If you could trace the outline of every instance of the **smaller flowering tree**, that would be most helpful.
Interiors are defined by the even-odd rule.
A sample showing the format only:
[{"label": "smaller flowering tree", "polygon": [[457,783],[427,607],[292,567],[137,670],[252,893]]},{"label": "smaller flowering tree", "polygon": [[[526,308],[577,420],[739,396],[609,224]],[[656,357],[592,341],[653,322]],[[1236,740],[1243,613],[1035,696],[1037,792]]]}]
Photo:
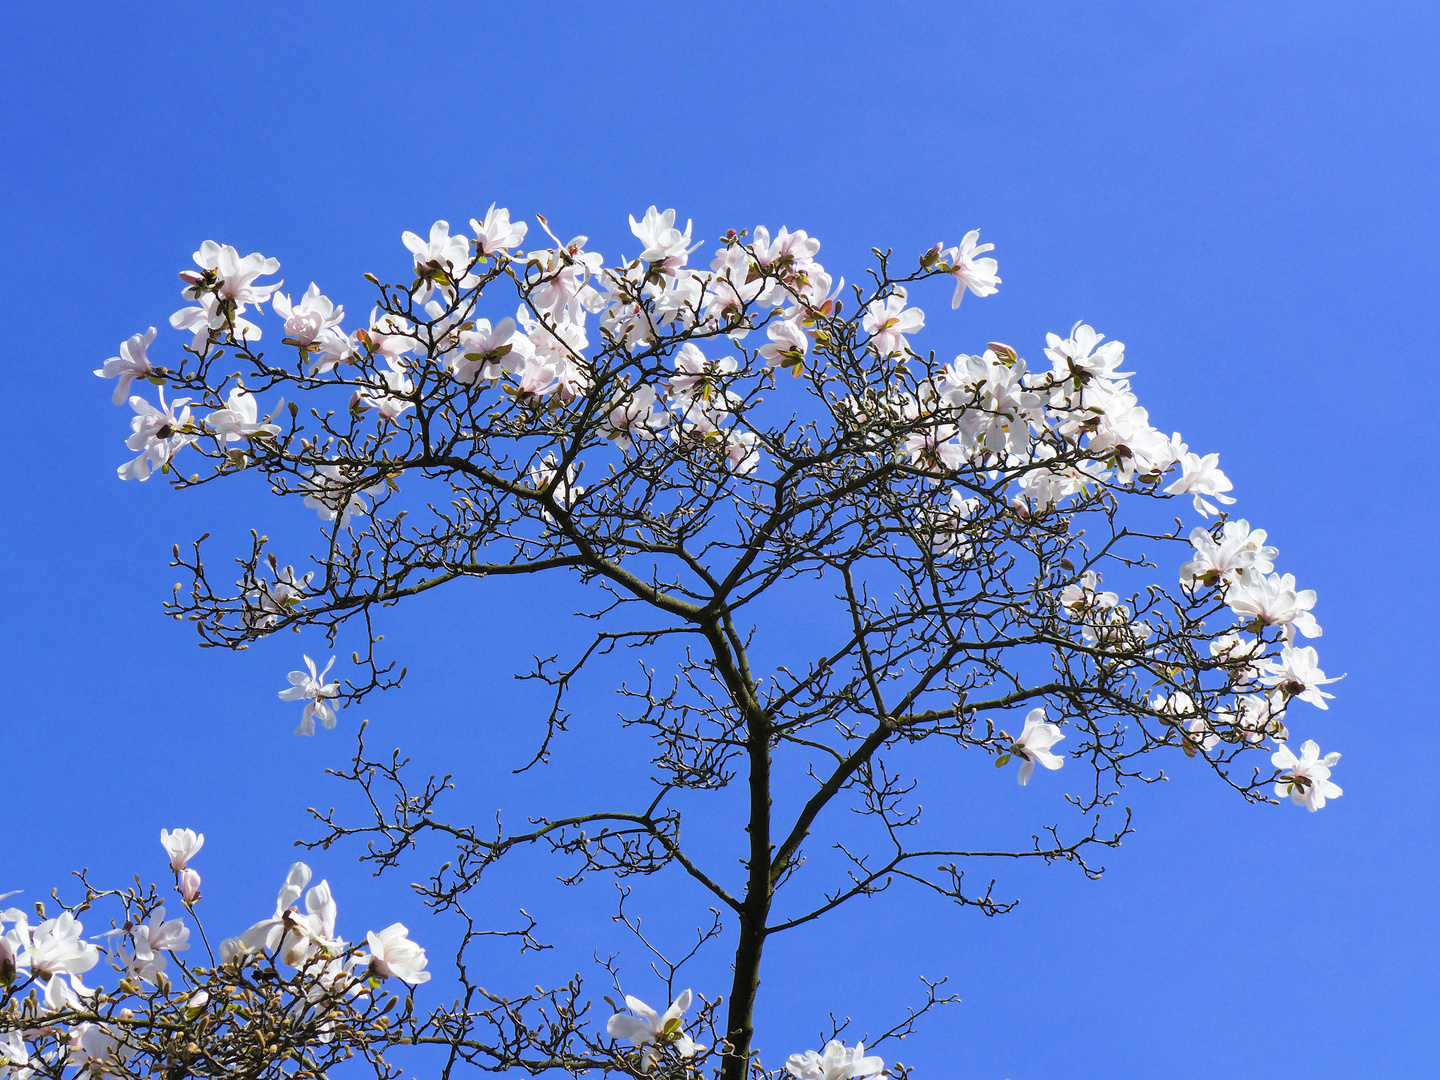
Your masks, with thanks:
[{"label": "smaller flowering tree", "polygon": [[[372,759],[363,738],[345,777],[374,814],[357,822],[320,815],[320,847],[358,836],[377,871],[394,867],[427,835],[456,848],[416,889],[432,909],[460,919],[455,1003],[379,1023],[370,980],[423,981],[424,957],[399,925],[369,935],[364,953],[338,939],[329,888],[295,866],[271,917],[223,945],[213,971],[265,968],[277,1015],[314,992],[354,1002],[288,1038],[324,1063],[350,1046],[384,1074],[399,1045],[445,1047],[444,1080],[457,1068],[844,1080],[907,1072],[841,1040],[842,1028],[768,1072],[753,1045],[766,942],[903,883],[996,916],[1015,903],[966,882],[966,869],[1012,858],[1067,863],[1096,878],[1095,851],[1120,845],[1130,822],[1115,800],[1127,781],[1156,779],[1166,758],[1208,771],[1244,800],[1322,806],[1342,793],[1316,743],[1289,750],[1294,705],[1328,706],[1317,651],[1316,595],[1280,572],[1267,533],[1229,515],[1238,498],[1218,459],[1157,428],[1138,399],[1122,346],[1082,322],[1046,336],[1041,363],[996,340],[941,358],[922,341],[937,330],[917,302],[938,283],[954,308],[999,289],[998,265],[973,231],[903,267],[886,251],[848,289],[818,262],[820,242],[803,231],[729,230],[700,267],[691,223],[653,207],[629,225],[640,254],[610,263],[577,236],[522,249],[530,228],[494,206],[465,233],[442,221],[401,238],[409,257],[397,281],[367,274],[375,306],[357,325],[312,282],[297,303],[274,282],[277,260],[206,241],[195,254],[172,325],[190,335],[173,362],[153,359],[154,331],[132,337],[96,373],[116,380],[134,414],[122,480],[165,474],[176,488],[254,481],[320,519],[321,540],[308,557],[282,561],[257,529],[233,576],[213,574],[198,543],[174,559],[190,578],[168,607],[210,646],[238,649],[285,628],[354,636],[353,668],[334,680],[308,656],[279,696],[302,705],[300,735],[403,675],[378,649],[383,608],[458,581],[569,575],[592,592],[594,637],[572,659],[544,658],[522,674],[548,691],[533,767],[545,764],[593,661],[623,649],[639,659],[638,676],[620,683],[621,723],[651,736],[650,783],[621,803],[574,813],[529,806],[523,830],[448,821],[442,800],[451,778],[412,779],[400,757]],[[622,909],[617,915],[660,961],[665,1011],[623,991],[614,963],[601,966],[626,1004],[601,1024],[582,980],[508,997],[474,983],[467,951],[483,936],[467,899],[497,860],[538,844],[572,862],[562,878],[682,876],[705,893],[716,916],[691,953],[671,964]],[[984,785],[972,762],[1017,763],[1020,785],[1067,784],[1080,825],[1043,824],[1022,844],[973,836],[964,822],[923,823],[905,772],[922,761]],[[132,967],[177,950],[181,932],[145,897],[123,894]],[[731,786],[741,789],[729,850],[694,850],[680,822]],[[677,973],[700,950],[724,940],[733,974],[727,994],[679,991]],[[199,840],[166,839],[185,904],[199,895],[186,862]],[[869,1044],[909,1035],[918,1016],[950,999],[929,982],[924,1003]],[[57,967],[88,962],[77,932],[55,926]],[[265,304],[282,323],[278,350],[261,349]],[[814,629],[798,636],[781,629],[781,613],[802,610]],[[191,1007],[180,997],[147,1003],[135,1016]],[[124,1044],[130,1027],[84,1016]],[[1156,514],[1171,499],[1197,523]]]}]

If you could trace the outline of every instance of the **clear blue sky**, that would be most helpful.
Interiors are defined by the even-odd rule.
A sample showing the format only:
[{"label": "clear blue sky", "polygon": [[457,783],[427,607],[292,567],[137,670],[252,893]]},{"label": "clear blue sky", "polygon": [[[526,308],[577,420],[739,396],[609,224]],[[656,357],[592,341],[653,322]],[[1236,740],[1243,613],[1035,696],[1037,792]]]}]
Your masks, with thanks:
[{"label": "clear blue sky", "polygon": [[[1346,794],[1321,813],[1245,806],[1191,774],[1132,796],[1140,827],[1096,884],[1064,869],[1006,874],[999,887],[1024,899],[1014,915],[992,921],[896,893],[772,950],[757,1042],[772,1064],[809,1043],[831,1008],[880,1029],[927,975],[947,974],[966,1002],[930,1022],[898,1055],[935,1080],[1433,1076],[1440,959],[1437,931],[1436,629],[1437,179],[1440,163],[1440,17],[1434,4],[930,4],[16,5],[0,42],[0,284],[9,299],[4,351],[10,389],[0,712],[9,796],[0,885],[37,897],[81,864],[110,881],[165,871],[156,835],[163,825],[200,828],[212,932],[230,933],[267,914],[309,807],[345,798],[323,771],[345,761],[359,715],[309,741],[291,737],[297,711],[274,698],[310,638],[267,642],[242,655],[201,652],[187,627],[163,619],[169,546],[205,531],[308,537],[314,519],[247,494],[187,496],[114,478],[128,424],[92,371],[130,334],[164,321],[179,304],[177,272],[207,237],[279,257],[290,287],[315,281],[358,313],[366,303],[362,271],[398,272],[401,230],[466,220],[496,200],[611,254],[633,250],[624,215],[675,205],[703,237],[762,222],[818,234],[827,268],[853,276],[871,244],[913,252],[977,226],[998,247],[1003,289],[947,324],[955,352],[1000,338],[1036,355],[1045,334],[1083,318],[1122,341],[1155,424],[1221,455],[1245,517],[1268,529],[1287,569],[1319,592],[1323,667],[1348,674],[1329,713],[1308,712],[1305,730],[1345,756],[1335,775]],[[534,734],[537,704],[508,672],[568,636],[564,589],[543,601],[512,586],[456,591],[396,613],[385,631],[411,672],[408,688],[365,705],[376,739],[459,776],[461,812],[520,816],[548,791],[605,785],[585,764],[614,745],[609,698],[598,701],[545,779],[510,781]],[[498,951],[486,985],[521,989],[615,943],[603,887],[563,896],[538,860],[491,884],[482,904],[499,918],[523,903],[561,947],[531,970]],[[434,941],[401,877],[374,882],[339,848],[310,859],[335,884],[349,937],[397,916]],[[960,792],[984,813],[1038,826],[1054,812],[1059,785],[1005,783]],[[648,899],[657,927],[677,935],[696,897],[659,890]],[[718,956],[694,986],[715,994],[727,984]],[[633,957],[634,993],[654,994]]]}]

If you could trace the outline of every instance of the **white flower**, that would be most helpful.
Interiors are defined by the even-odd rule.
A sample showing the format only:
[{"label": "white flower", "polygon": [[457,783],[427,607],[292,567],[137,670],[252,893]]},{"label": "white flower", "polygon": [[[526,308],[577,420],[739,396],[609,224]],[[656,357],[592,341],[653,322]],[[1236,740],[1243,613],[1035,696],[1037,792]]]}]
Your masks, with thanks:
[{"label": "white flower", "polygon": [[274,414],[260,421],[258,415],[258,405],[256,397],[238,383],[230,392],[227,399],[227,408],[210,413],[205,419],[205,424],[219,435],[223,436],[226,442],[238,442],[258,437],[279,435],[280,426],[268,422]]},{"label": "white flower", "polygon": [[164,395],[164,387],[159,387],[159,408],[136,396],[132,396],[128,402],[137,415],[131,420],[132,434],[125,443],[128,448],[139,452],[139,456],[117,468],[117,473],[121,479],[147,480],[153,468],[166,468],[176,453],[185,446],[195,441],[196,436],[191,431],[191,415],[187,398],[179,398],[167,405]]},{"label": "white flower", "polygon": [[336,328],[342,320],[344,312],[343,306],[337,306],[327,297],[321,294],[318,285],[312,282],[298,304],[292,304],[289,296],[277,292],[272,299],[272,307],[276,314],[284,319],[285,343],[302,347],[309,347],[327,331]]},{"label": "white flower", "polygon": [[279,260],[254,253],[242,258],[234,247],[206,240],[192,257],[203,272],[186,271],[180,274],[187,287],[181,292],[187,299],[199,299],[209,293],[231,304],[236,314],[244,313],[248,304],[259,305],[270,299],[271,294],[281,286],[281,282],[263,286],[253,283],[258,276],[276,273],[280,266]]},{"label": "white flower", "polygon": [[365,487],[356,487],[341,466],[328,464],[316,467],[314,473],[306,480],[304,490],[308,492],[304,499],[304,506],[316,510],[321,520],[329,522],[339,518],[342,526],[347,525],[355,513],[364,514],[369,512],[369,505],[364,496],[383,491],[385,484],[383,480]]},{"label": "white flower", "polygon": [[160,830],[160,842],[168,854],[171,868],[178,873],[185,870],[190,860],[202,849],[205,837],[187,828],[173,830]]},{"label": "white flower", "polygon": [[[1045,709],[1041,707],[1033,710],[1027,715],[1022,732],[1008,749],[1008,754],[1022,758],[1018,776],[1018,784],[1027,785],[1037,762],[1051,771],[1061,768],[1064,762],[1062,757],[1051,752],[1051,748],[1065,737],[1059,726],[1046,720]],[[1005,763],[1002,757],[1000,764]]]},{"label": "white flower", "polygon": [[671,1004],[662,1016],[644,1002],[627,994],[624,1001],[634,1015],[615,1014],[607,1020],[606,1031],[613,1038],[628,1038],[636,1047],[641,1047],[641,1069],[646,1072],[659,1057],[659,1046],[672,1044],[680,1057],[688,1059],[704,1047],[698,1045],[685,1033],[680,1019],[690,1006],[692,999],[692,992],[687,988]]},{"label": "white flower", "polygon": [[83,927],[69,912],[62,912],[59,916],[45,921],[35,928],[26,945],[25,954],[17,960],[18,966],[28,967],[35,979],[44,980],[58,974],[80,975],[91,969],[98,961],[98,947],[80,939]]},{"label": "white flower", "polygon": [[1218,452],[1201,457],[1193,452],[1186,452],[1179,461],[1183,474],[1164,489],[1167,494],[1193,494],[1193,506],[1203,517],[1220,512],[1207,496],[1223,504],[1233,504],[1235,499],[1222,493],[1233,489],[1233,484],[1218,467]]},{"label": "white flower", "polygon": [[801,373],[809,339],[803,328],[788,320],[774,320],[767,327],[769,342],[757,351],[769,368],[788,367],[797,376]]},{"label": "white flower", "polygon": [[244,621],[248,627],[264,629],[272,626],[302,601],[314,576],[313,572],[297,577],[293,566],[287,566],[282,570],[275,570],[276,580],[273,584],[257,579],[256,587],[246,591],[244,598]]},{"label": "white flower", "polygon": [[600,431],[608,438],[612,439],[621,450],[629,451],[636,439],[646,440],[654,438],[669,426],[671,418],[653,387],[642,385],[632,390],[627,386],[617,391],[611,401],[609,410],[601,420]]},{"label": "white flower", "polygon": [[739,403],[739,397],[723,387],[727,377],[738,371],[737,361],[732,357],[709,361],[693,342],[686,342],[674,356],[675,375],[669,379],[669,389],[675,405],[682,409],[688,408],[692,403],[701,402],[724,411]]},{"label": "white flower", "polygon": [[106,378],[119,378],[111,401],[117,406],[126,401],[134,378],[147,378],[153,369],[145,352],[156,336],[156,327],[150,327],[145,334],[134,334],[119,346],[120,355],[106,360],[102,368],[94,371],[95,376]]},{"label": "white flower", "polygon": [[1099,592],[1100,576],[1096,571],[1085,571],[1078,581],[1063,588],[1058,597],[1060,605],[1071,617],[1080,618],[1091,612],[1105,611],[1117,607],[1120,599],[1117,593],[1109,591]]},{"label": "white flower", "polygon": [[1264,677],[1259,681],[1272,688],[1271,697],[1276,708],[1282,711],[1293,697],[1327,710],[1326,699],[1333,699],[1334,695],[1321,691],[1319,687],[1339,680],[1339,678],[1327,678],[1318,666],[1318,654],[1315,648],[1284,646],[1279,660],[1271,660],[1266,664]]},{"label": "white flower", "polygon": [[367,933],[367,942],[369,949],[368,969],[372,977],[381,979],[393,976],[410,985],[415,985],[428,981],[432,975],[425,969],[428,963],[424,949],[408,938],[408,930],[403,924],[396,922],[378,933],[372,931]]},{"label": "white flower", "polygon": [[396,357],[386,356],[386,368],[377,371],[381,384],[361,387],[352,396],[351,408],[375,408],[382,418],[393,421],[416,404],[407,397],[414,394],[415,388],[402,362]]},{"label": "white flower", "polygon": [[528,224],[521,222],[512,224],[508,208],[498,208],[493,202],[482,222],[472,218],[470,223],[476,234],[476,243],[483,254],[487,256],[518,246],[522,242],[528,231]]},{"label": "white flower", "polygon": [[653,204],[647,211],[642,221],[637,221],[632,214],[629,219],[632,233],[646,245],[639,258],[666,274],[672,276],[685,266],[689,252],[695,249],[689,246],[692,225],[689,220],[683,233],[674,226],[676,211],[669,208],[661,214]]},{"label": "white flower", "polygon": [[189,930],[180,919],[165,921],[165,909],[163,905],[153,911],[150,923],[134,927],[128,934],[129,944],[120,949],[120,958],[129,976],[155,985],[157,975],[167,968],[166,953],[188,949]]},{"label": "white flower", "polygon": [[[584,492],[585,488],[574,484],[583,464],[574,461],[567,467],[563,478],[556,480],[559,474],[558,465],[553,453],[548,453],[542,461],[529,469],[526,478],[529,485],[538,491],[543,492],[555,485],[550,491],[550,497],[559,507],[567,507]],[[549,513],[545,510],[545,517],[549,520]]]},{"label": "white flower", "polygon": [[447,295],[453,296],[455,288],[467,288],[479,281],[474,275],[467,273],[470,257],[470,243],[462,234],[450,235],[448,221],[438,220],[431,227],[428,241],[409,231],[402,233],[402,242],[413,255],[417,280],[412,293],[417,303],[424,303],[430,296],[437,282]]},{"label": "white flower", "polygon": [[458,354],[451,362],[452,371],[461,382],[472,384],[478,379],[491,380],[499,379],[503,374],[518,374],[535,349],[527,337],[518,333],[515,321],[507,317],[492,325],[488,319],[478,319],[473,329],[460,333]]},{"label": "white flower", "polygon": [[757,433],[749,431],[730,430],[726,438],[726,460],[731,471],[738,475],[748,475],[754,472],[760,463],[760,441]]},{"label": "white flower", "polygon": [[821,1053],[811,1050],[791,1055],[787,1060],[785,1068],[795,1080],[860,1080],[883,1072],[885,1067],[883,1059],[877,1056],[865,1056],[863,1042],[859,1042],[852,1048],[846,1048],[841,1040],[830,1040]]},{"label": "white flower", "polygon": [[326,729],[333,729],[336,724],[336,716],[327,699],[333,699],[339,696],[339,681],[325,683],[324,679],[335,662],[335,657],[331,657],[324,670],[317,673],[316,664],[307,654],[303,658],[309,671],[291,671],[288,676],[291,686],[278,694],[282,701],[305,701],[301,722],[295,731],[296,735],[311,736],[314,732],[314,718],[318,716]]},{"label": "white flower", "polygon": [[1242,618],[1253,632],[1258,632],[1266,626],[1283,625],[1287,642],[1292,641],[1296,630],[1308,638],[1322,637],[1322,630],[1310,610],[1316,602],[1315,590],[1296,590],[1294,576],[1273,574],[1266,576],[1254,570],[1245,570],[1225,598],[1232,611]]},{"label": "white flower", "polygon": [[985,252],[994,250],[994,244],[977,245],[979,230],[971,230],[965,234],[959,246],[946,250],[940,258],[952,267],[950,272],[957,282],[952,299],[952,309],[958,308],[967,289],[979,298],[996,293],[1001,280],[997,275],[998,263],[994,258],[975,258]]},{"label": "white flower", "polygon": [[1046,356],[1052,361],[1054,378],[1078,385],[1098,379],[1118,379],[1127,374],[1117,370],[1123,359],[1124,345],[1115,340],[1101,346],[1104,336],[1082,321],[1073,326],[1069,338],[1063,340],[1053,333],[1047,333]]},{"label": "white flower", "polygon": [[906,308],[907,294],[905,290],[897,286],[892,294],[883,301],[875,300],[868,305],[862,321],[862,328],[870,337],[870,344],[882,358],[910,348],[904,335],[916,332],[924,327],[924,313],[920,308]]},{"label": "white flower", "polygon": [[1289,796],[1295,805],[1304,805],[1312,812],[1325,806],[1327,800],[1343,795],[1342,789],[1329,780],[1331,771],[1338,762],[1341,754],[1333,752],[1320,759],[1318,743],[1308,739],[1301,747],[1301,756],[1298,761],[1287,745],[1280,745],[1272,755],[1272,764],[1282,771],[1275,784],[1274,790],[1277,797]]},{"label": "white flower", "polygon": [[965,449],[953,441],[958,429],[953,425],[941,424],[927,430],[911,433],[901,446],[901,452],[908,457],[909,462],[931,476],[936,476],[947,470],[957,470],[963,465],[965,458]]},{"label": "white flower", "polygon": [[290,868],[278,894],[274,915],[251,926],[243,935],[222,942],[220,953],[222,964],[264,951],[279,950],[279,958],[290,966],[301,967],[318,951],[329,955],[343,950],[344,944],[335,937],[336,906],[326,880],[315,886],[306,897],[307,912],[302,914],[295,906],[312,877],[311,869],[304,862],[295,862]]}]

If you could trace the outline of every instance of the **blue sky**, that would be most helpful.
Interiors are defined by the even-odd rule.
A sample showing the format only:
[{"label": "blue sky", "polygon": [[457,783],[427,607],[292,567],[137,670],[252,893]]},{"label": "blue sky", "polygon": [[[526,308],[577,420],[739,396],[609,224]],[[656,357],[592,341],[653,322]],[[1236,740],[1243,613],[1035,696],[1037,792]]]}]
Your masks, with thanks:
[{"label": "blue sky", "polygon": [[[10,299],[5,352],[12,383],[7,511],[0,520],[9,601],[0,615],[0,730],[9,749],[9,837],[0,849],[0,887],[38,897],[82,864],[103,881],[164,872],[158,829],[191,824],[210,838],[200,860],[213,932],[230,933],[267,914],[307,814],[347,797],[323,771],[344,764],[362,714],[380,746],[403,745],[421,767],[457,773],[456,814],[523,816],[547,792],[616,786],[589,763],[617,746],[609,698],[598,699],[545,777],[510,778],[534,739],[538,703],[509,673],[572,636],[573,591],[536,595],[514,584],[455,590],[392,613],[388,640],[411,671],[409,683],[310,741],[291,737],[296,711],[274,697],[312,639],[268,641],[240,655],[206,652],[158,607],[176,579],[167,552],[209,528],[233,538],[253,526],[302,544],[314,519],[241,490],[187,496],[114,478],[128,424],[92,371],[130,334],[164,320],[179,304],[176,273],[207,237],[279,257],[290,286],[315,280],[357,312],[366,301],[361,272],[399,273],[401,230],[466,220],[496,200],[610,254],[633,250],[625,215],[673,205],[706,237],[758,223],[804,228],[822,239],[826,268],[854,276],[872,244],[912,253],[978,226],[1001,260],[1002,292],[940,322],[955,352],[1003,339],[1030,353],[1081,317],[1125,344],[1138,391],[1157,425],[1221,455],[1245,517],[1268,530],[1286,569],[1319,592],[1324,669],[1348,674],[1329,713],[1306,715],[1306,732],[1345,755],[1335,775],[1346,795],[1321,813],[1244,806],[1195,774],[1131,795],[1140,827],[1096,883],[1060,868],[1007,872],[998,888],[1024,899],[1013,915],[993,921],[897,892],[771,950],[757,1042],[771,1063],[810,1043],[830,1010],[855,1016],[858,1031],[883,1028],[927,976],[947,975],[965,1002],[931,1020],[897,1055],[922,1076],[964,1079],[1418,1076],[1431,1070],[1437,1006],[1435,692],[1437,310],[1440,14],[1426,4],[950,4],[511,5],[28,5],[11,11],[0,51],[0,283]],[[562,892],[539,859],[494,880],[482,902],[499,920],[523,904],[559,947],[532,968],[497,950],[486,985],[525,988],[616,944],[605,886]],[[375,881],[340,847],[309,860],[337,886],[343,932],[400,918],[428,936],[402,875]],[[967,772],[961,796],[982,816],[1039,826],[1058,803],[1058,784],[1020,788]],[[656,931],[678,941],[700,902],[680,887],[647,896]],[[717,956],[694,986],[716,993],[729,981]],[[634,993],[652,993],[633,957]]]}]

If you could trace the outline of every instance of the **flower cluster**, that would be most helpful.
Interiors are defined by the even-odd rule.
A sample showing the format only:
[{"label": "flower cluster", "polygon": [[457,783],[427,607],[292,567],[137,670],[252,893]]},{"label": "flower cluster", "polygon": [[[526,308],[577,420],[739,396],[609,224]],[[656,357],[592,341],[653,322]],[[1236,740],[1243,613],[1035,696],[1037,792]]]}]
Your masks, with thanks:
[{"label": "flower cluster", "polygon": [[[308,866],[296,862],[279,894],[274,915],[221,944],[210,968],[192,961],[169,975],[169,960],[192,947],[191,931],[182,918],[171,918],[154,893],[91,891],[80,911],[107,897],[123,901],[127,918],[98,941],[88,940],[74,909],[32,925],[26,913],[13,907],[0,912],[0,1076],[24,1080],[35,1075],[60,1076],[68,1067],[76,1077],[145,1072],[136,1060],[155,1052],[150,1030],[167,1031],[181,1017],[194,1039],[207,1030],[237,1023],[228,988],[255,978],[261,967],[282,964],[293,969],[293,1006],[302,1031],[317,1008],[323,1018],[319,1037],[335,1027],[338,1009],[370,1009],[375,989],[390,977],[413,987],[430,979],[425,953],[400,922],[367,935],[365,948],[350,945],[336,934],[336,903],[323,880],[305,894],[305,910],[297,905],[312,875]],[[200,879],[188,862],[203,848],[204,836],[187,829],[160,832],[185,909],[194,916]],[[95,970],[103,953],[121,979],[114,991],[82,982],[81,977]],[[272,1016],[262,1025],[273,1040],[278,1025]]]}]

